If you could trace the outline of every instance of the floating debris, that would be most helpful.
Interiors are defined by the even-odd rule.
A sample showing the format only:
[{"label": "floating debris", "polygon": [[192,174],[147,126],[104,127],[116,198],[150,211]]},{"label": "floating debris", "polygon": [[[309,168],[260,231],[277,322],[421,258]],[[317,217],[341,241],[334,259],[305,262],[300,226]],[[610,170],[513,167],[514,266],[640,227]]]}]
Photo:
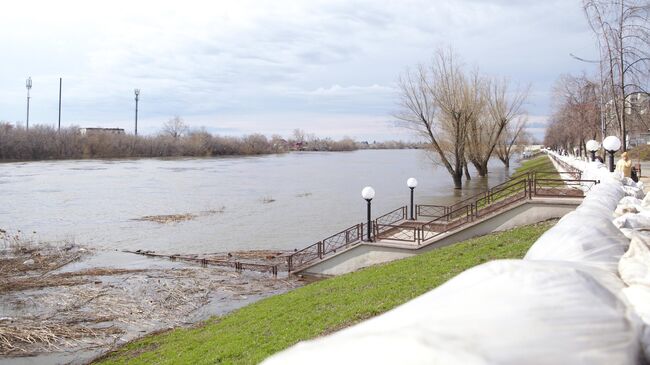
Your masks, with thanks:
[{"label": "floating debris", "polygon": [[[213,311],[246,304],[251,296],[259,298],[301,285],[299,281],[274,277],[266,273],[242,272],[242,261],[237,272],[230,267],[206,266],[177,262],[171,263],[154,259],[143,265],[141,257],[115,251],[100,251],[92,252],[73,244],[52,244],[20,239],[18,235],[6,235],[0,238],[0,273],[3,278],[0,289],[0,356],[15,357],[79,352],[84,361],[91,361],[86,356],[96,356],[97,352],[108,351],[116,345],[163,328],[191,324],[204,319]],[[260,251],[253,253],[238,252],[204,256],[208,260],[234,261],[244,256],[251,258],[272,258],[270,265],[283,261],[282,252]],[[95,355],[83,355],[87,349],[93,349]],[[151,253],[140,249],[139,253]],[[94,261],[101,264],[88,264]]]},{"label": "floating debris", "polygon": [[198,217],[196,214],[188,213],[183,214],[159,215],[145,216],[134,220],[141,221],[146,221],[159,223],[164,224],[174,223],[192,220]]}]

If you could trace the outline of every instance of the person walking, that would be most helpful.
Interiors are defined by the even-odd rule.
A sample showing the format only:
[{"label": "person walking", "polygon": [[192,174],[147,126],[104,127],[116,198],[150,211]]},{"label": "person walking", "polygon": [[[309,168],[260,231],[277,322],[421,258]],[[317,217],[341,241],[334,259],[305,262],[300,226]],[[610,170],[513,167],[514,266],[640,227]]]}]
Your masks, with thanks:
[{"label": "person walking", "polygon": [[627,152],[623,152],[621,156],[621,159],[617,162],[616,167],[616,171],[622,174],[623,177],[631,177],[632,167],[632,161],[628,158],[628,154]]}]

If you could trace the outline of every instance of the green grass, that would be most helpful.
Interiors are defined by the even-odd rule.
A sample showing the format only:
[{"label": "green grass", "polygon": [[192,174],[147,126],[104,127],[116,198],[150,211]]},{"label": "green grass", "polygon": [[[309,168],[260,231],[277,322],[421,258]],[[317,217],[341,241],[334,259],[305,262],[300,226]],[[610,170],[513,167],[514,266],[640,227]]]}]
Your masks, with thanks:
[{"label": "green grass", "polygon": [[539,177],[555,179],[560,177],[558,173],[553,174],[552,172],[556,171],[555,167],[550,159],[547,155],[542,155],[522,162],[520,166],[515,170],[514,176],[528,172],[533,170],[543,172],[549,172],[539,176]]},{"label": "green grass", "polygon": [[97,362],[101,364],[253,364],[300,341],[309,339],[338,330],[391,309],[440,285],[468,268],[496,259],[521,258],[536,239],[553,224],[548,222],[484,236],[439,249],[410,258],[372,267],[349,274],[313,283],[284,294],[271,297],[245,307],[222,317],[215,317],[194,328],[183,328],[149,336],[126,345]]},{"label": "green grass", "polygon": [[[498,189],[491,194],[490,201],[494,202],[508,198],[521,192],[525,189],[523,184],[515,184],[519,181],[524,181],[527,177],[526,172],[537,171],[536,178],[547,179],[560,179],[560,175],[547,155],[542,155],[525,161],[517,168],[508,182],[504,183],[503,188],[506,185],[513,184],[513,186],[500,191]],[[482,209],[488,205],[485,200],[480,200],[476,202],[477,209]],[[563,182],[544,182],[544,186],[562,186]]]}]

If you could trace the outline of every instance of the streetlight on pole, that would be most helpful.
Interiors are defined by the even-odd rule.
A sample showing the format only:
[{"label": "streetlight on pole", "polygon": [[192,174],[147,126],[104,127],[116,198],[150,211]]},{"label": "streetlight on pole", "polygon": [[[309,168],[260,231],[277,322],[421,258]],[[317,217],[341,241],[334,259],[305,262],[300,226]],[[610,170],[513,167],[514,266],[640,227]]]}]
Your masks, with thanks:
[{"label": "streetlight on pole", "polygon": [[373,188],[368,186],[362,190],[361,194],[363,199],[367,200],[367,241],[372,243],[372,231],[371,210],[371,200],[375,197],[375,192]]},{"label": "streetlight on pole", "polygon": [[61,107],[62,89],[62,78],[60,78],[59,89],[59,95],[58,114],[58,131],[60,131],[61,125]]},{"label": "streetlight on pole", "polygon": [[615,136],[607,136],[603,141],[603,146],[605,150],[609,153],[609,168],[610,172],[614,172],[614,153],[619,150],[621,146],[621,142],[619,138]]},{"label": "streetlight on pole", "polygon": [[407,185],[410,189],[410,220],[415,220],[414,215],[414,190],[418,183],[416,179],[414,178],[409,178],[407,181]]},{"label": "streetlight on pole", "polygon": [[32,81],[31,77],[28,77],[26,80],[27,96],[27,107],[26,124],[26,128],[28,131],[29,127],[29,121],[30,101],[30,90],[32,87]]},{"label": "streetlight on pole", "polygon": [[135,136],[137,136],[138,132],[137,133],[138,113],[138,105],[139,99],[140,89],[136,88],[135,90],[134,88],[135,100]]},{"label": "streetlight on pole", "polygon": [[591,160],[592,162],[595,161],[595,152],[600,148],[600,144],[596,141],[594,140],[590,140],[586,142],[586,148],[591,154]]}]

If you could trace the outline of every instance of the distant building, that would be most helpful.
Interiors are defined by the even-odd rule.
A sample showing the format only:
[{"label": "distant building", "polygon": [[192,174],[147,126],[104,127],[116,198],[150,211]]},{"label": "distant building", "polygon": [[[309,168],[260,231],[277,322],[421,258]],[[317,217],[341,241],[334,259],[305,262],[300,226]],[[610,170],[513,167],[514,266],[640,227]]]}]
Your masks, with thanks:
[{"label": "distant building", "polygon": [[304,151],[306,143],[304,142],[295,142],[293,146],[292,145],[291,150],[296,151]]},{"label": "distant building", "polygon": [[[650,130],[647,128],[650,127],[650,94],[643,92],[634,92],[626,96],[624,111],[626,115],[626,127],[627,131],[626,140],[626,145],[632,147],[646,144],[650,144]],[[607,123],[614,126],[617,124],[616,113],[613,100],[609,100],[606,104],[604,113]]]},{"label": "distant building", "polygon": [[79,133],[83,135],[102,135],[109,134],[118,135],[125,134],[125,132],[123,128],[103,128],[96,127],[92,128],[81,128],[79,129]]}]

